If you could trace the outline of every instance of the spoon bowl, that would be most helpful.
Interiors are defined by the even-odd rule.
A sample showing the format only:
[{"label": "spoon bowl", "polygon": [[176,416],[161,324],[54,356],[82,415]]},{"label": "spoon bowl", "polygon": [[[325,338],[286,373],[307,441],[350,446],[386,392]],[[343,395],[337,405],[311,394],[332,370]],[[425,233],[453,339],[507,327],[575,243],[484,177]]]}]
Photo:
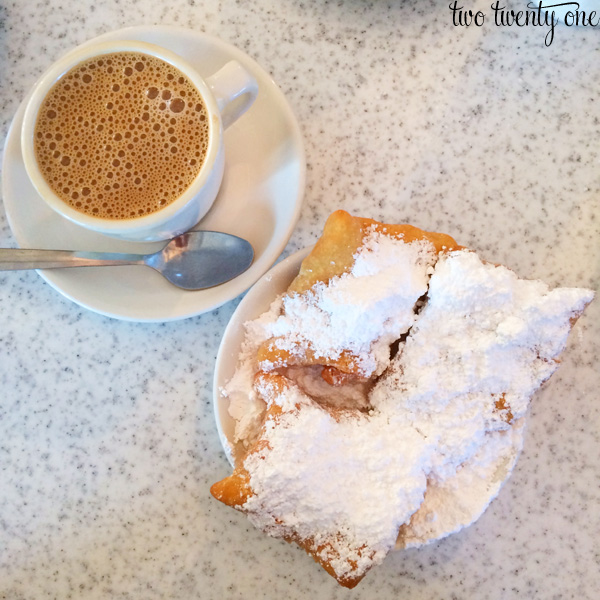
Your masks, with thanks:
[{"label": "spoon bowl", "polygon": [[144,263],[158,271],[171,283],[183,289],[191,290],[204,289],[216,286],[231,280],[249,268],[253,261],[254,251],[249,242],[236,236],[210,231],[191,231],[172,239],[160,252],[145,256]]},{"label": "spoon bowl", "polygon": [[91,252],[55,250],[15,249],[0,249],[0,270],[44,269],[132,265],[144,265],[152,268],[160,273],[173,285],[186,290],[200,290],[210,288],[231,280],[247,270],[253,262],[254,250],[248,241],[228,233],[209,231],[190,231],[171,239],[160,251],[150,254]]}]

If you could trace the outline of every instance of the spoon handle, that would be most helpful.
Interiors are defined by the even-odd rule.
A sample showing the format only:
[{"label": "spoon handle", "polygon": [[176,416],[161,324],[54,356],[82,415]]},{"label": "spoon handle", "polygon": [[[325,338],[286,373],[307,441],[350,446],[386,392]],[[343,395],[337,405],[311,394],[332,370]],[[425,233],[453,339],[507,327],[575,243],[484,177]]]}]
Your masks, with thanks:
[{"label": "spoon handle", "polygon": [[88,252],[57,250],[20,249],[0,249],[0,271],[38,269],[45,269],[92,266],[115,266],[120,265],[143,264],[144,255],[138,254],[95,252]]}]

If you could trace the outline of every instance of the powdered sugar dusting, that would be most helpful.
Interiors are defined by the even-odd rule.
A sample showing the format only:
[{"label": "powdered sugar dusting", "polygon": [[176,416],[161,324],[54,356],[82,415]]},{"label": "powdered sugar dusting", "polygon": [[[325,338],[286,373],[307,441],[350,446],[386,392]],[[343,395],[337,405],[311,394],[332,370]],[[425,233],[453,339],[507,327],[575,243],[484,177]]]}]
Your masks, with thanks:
[{"label": "powdered sugar dusting", "polygon": [[426,241],[416,241],[409,244],[376,231],[371,231],[356,254],[351,271],[324,284],[319,284],[307,293],[290,296],[282,295],[275,299],[268,310],[259,317],[245,324],[246,334],[235,374],[222,391],[222,395],[230,400],[229,412],[236,422],[234,442],[248,441],[249,432],[255,431],[264,413],[264,404],[258,398],[252,384],[256,370],[271,370],[274,366],[264,361],[258,366],[256,355],[258,347],[269,338],[277,338],[279,346],[293,353],[309,346],[322,357],[337,358],[344,349],[353,351],[364,373],[380,373],[389,365],[391,343],[405,333],[413,324],[415,302],[426,292],[428,279],[436,259],[434,246]]},{"label": "powdered sugar dusting", "polygon": [[431,474],[441,480],[450,475],[484,443],[486,431],[507,428],[506,413],[498,412],[496,404],[501,398],[515,420],[525,415],[531,395],[559,366],[555,359],[564,347],[570,328],[570,317],[581,312],[594,295],[590,290],[566,289],[549,290],[543,282],[519,279],[510,269],[483,263],[475,253],[459,250],[439,259],[430,281],[427,303],[389,371],[372,393],[371,402],[381,410],[392,413],[399,423],[413,422],[427,437],[439,440]]},{"label": "powdered sugar dusting", "polygon": [[221,395],[229,400],[228,412],[235,421],[234,443],[243,442],[247,444],[251,443],[260,426],[265,410],[264,402],[259,398],[253,386],[254,376],[258,369],[256,354],[259,345],[270,337],[269,324],[273,323],[281,313],[283,297],[279,295],[271,304],[269,310],[253,320],[244,324],[246,333],[238,359],[238,364],[233,376],[228,382],[226,386],[220,390]]},{"label": "powdered sugar dusting", "polygon": [[441,482],[429,477],[423,503],[406,524],[401,527],[396,548],[417,547],[447,536],[469,525],[479,518],[491,501],[495,498],[514,466],[522,449],[525,424],[525,418],[521,418],[507,430],[488,432],[485,436],[484,442],[473,456],[459,467],[453,475]]},{"label": "powdered sugar dusting", "polygon": [[[254,524],[275,536],[310,541],[339,577],[358,576],[383,559],[400,534],[399,543],[404,546],[418,545],[454,532],[475,520],[496,494],[513,467],[521,447],[524,419],[531,395],[556,369],[556,358],[565,345],[571,319],[579,314],[594,295],[589,289],[550,289],[541,282],[520,280],[511,270],[483,263],[474,252],[457,251],[437,257],[428,242],[408,243],[379,234],[371,234],[356,256],[351,272],[305,292],[277,300],[266,314],[247,326],[247,337],[238,371],[225,391],[232,399],[231,413],[239,418],[236,434],[242,440],[256,434],[256,423],[265,406],[252,387],[252,375],[259,369],[254,355],[261,341],[280,335],[284,346],[311,345],[321,356],[333,356],[349,348],[358,355],[365,371],[377,374],[388,368],[369,394],[370,412],[326,409],[291,382],[282,390],[259,388],[261,395],[282,408],[284,414],[263,424],[260,447],[243,461],[254,493],[243,506]],[[389,344],[408,330],[408,335],[389,367]],[[427,292],[425,307],[416,315],[415,303]]]},{"label": "powdered sugar dusting", "polygon": [[[255,494],[244,506],[254,524],[275,536],[310,538],[317,544],[327,542],[327,551],[336,564],[335,570],[341,576],[351,571],[351,562],[363,565],[363,569],[380,561],[395,543],[398,528],[421,504],[427,481],[420,464],[425,440],[414,428],[407,428],[399,432],[381,413],[371,416],[362,414],[334,417],[307,399],[301,410],[287,413],[275,425],[268,423],[264,438],[270,446],[250,455],[243,464],[251,474],[251,486]],[[399,436],[403,441],[404,452],[398,452]],[[399,487],[398,479],[405,484]]]},{"label": "powdered sugar dusting", "polygon": [[306,293],[287,296],[283,298],[283,313],[273,322],[267,324],[267,330],[276,341],[278,347],[293,354],[309,347],[319,356],[330,359],[337,359],[345,349],[356,357],[359,369],[366,375],[382,372],[389,360],[389,345],[413,325],[415,303],[427,290],[428,273],[436,258],[434,247],[429,241],[404,242],[373,230],[365,239],[355,258],[352,270],[325,283],[319,283]]}]

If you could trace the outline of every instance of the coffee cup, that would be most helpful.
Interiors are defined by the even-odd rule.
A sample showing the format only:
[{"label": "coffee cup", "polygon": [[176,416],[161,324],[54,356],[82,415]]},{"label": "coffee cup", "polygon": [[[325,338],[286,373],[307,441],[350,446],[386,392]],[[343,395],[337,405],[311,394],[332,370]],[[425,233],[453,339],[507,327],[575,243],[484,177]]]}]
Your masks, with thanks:
[{"label": "coffee cup", "polygon": [[209,210],[218,193],[224,170],[224,148],[223,131],[249,109],[258,94],[258,82],[238,63],[233,60],[209,77],[203,78],[180,56],[162,47],[139,41],[115,41],[96,44],[77,49],[55,63],[37,82],[26,105],[21,133],[22,152],[26,171],[39,194],[49,207],[72,222],[96,232],[128,241],[153,241],[169,239],[192,228]]}]

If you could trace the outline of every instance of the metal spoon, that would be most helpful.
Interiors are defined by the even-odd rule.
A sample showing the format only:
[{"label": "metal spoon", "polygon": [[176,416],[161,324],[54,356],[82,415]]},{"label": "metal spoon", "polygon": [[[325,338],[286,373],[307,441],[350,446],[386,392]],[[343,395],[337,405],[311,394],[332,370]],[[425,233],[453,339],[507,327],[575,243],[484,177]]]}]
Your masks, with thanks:
[{"label": "metal spoon", "polygon": [[209,288],[229,281],[247,270],[252,263],[254,255],[253,249],[249,242],[236,236],[220,232],[206,231],[190,231],[172,239],[158,252],[145,255],[140,254],[27,249],[0,249],[0,270],[50,269],[72,267],[138,265],[146,265],[161,273],[167,280],[176,286],[188,290],[197,290]]}]

